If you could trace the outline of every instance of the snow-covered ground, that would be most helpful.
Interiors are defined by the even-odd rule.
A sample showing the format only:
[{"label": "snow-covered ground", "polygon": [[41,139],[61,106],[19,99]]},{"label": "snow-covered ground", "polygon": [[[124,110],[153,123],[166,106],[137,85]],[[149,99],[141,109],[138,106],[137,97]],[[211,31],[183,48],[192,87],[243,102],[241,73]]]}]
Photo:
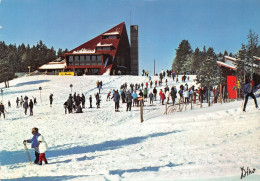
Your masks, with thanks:
[{"label": "snow-covered ground", "polygon": [[[195,107],[195,109],[163,115],[165,107],[157,101],[151,107],[146,101],[144,109],[144,122],[140,124],[140,108],[134,107],[131,112],[126,112],[126,105],[120,102],[120,112],[114,112],[114,102],[105,100],[106,94],[112,89],[118,89],[123,82],[132,83],[146,82],[149,78],[138,76],[85,76],[79,77],[63,76],[30,76],[16,79],[10,82],[10,88],[5,89],[2,82],[0,86],[4,91],[3,99],[7,112],[6,119],[0,119],[0,179],[5,180],[75,180],[170,180],[240,180],[241,172],[241,167],[256,169],[255,173],[245,177],[241,180],[260,180],[260,110],[254,108],[253,99],[249,100],[246,113],[241,111],[241,101],[237,101],[223,104],[214,104],[211,108],[204,104],[203,108]],[[73,84],[72,92],[82,93],[86,94],[86,104],[88,108],[88,96],[97,93],[96,80],[102,80],[103,86],[101,97],[101,109],[96,109],[95,102],[93,98],[94,109],[85,108],[82,114],[64,114],[63,104],[71,91],[69,84]],[[31,131],[32,127],[38,127],[40,132],[44,137],[49,147],[46,155],[49,165],[29,165],[22,141],[32,137]],[[34,116],[25,115],[22,108],[16,108],[15,99],[26,94],[29,98],[37,97],[38,105],[34,107]],[[49,94],[54,93],[54,99],[53,108],[49,106]],[[169,85],[175,85],[179,87],[180,83],[175,83],[170,80]],[[7,107],[7,100],[11,100],[12,108]],[[195,84],[193,81],[194,77],[190,77],[189,85]],[[30,155],[34,159],[34,151],[30,148]],[[41,104],[39,87],[42,87],[41,95],[42,99]]]}]

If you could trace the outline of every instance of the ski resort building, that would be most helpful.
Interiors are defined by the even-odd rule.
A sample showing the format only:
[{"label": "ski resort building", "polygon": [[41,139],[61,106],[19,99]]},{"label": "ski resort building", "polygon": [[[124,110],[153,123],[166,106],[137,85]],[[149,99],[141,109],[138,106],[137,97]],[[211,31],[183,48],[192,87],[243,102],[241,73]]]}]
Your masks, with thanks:
[{"label": "ski resort building", "polygon": [[[223,74],[222,76],[226,78],[226,82],[223,83],[227,86],[228,93],[228,97],[232,99],[233,98],[237,98],[237,95],[238,97],[240,93],[240,97],[242,96],[242,92],[239,91],[240,87],[240,83],[237,81],[236,72],[236,61],[238,61],[238,59],[233,57],[227,56],[224,57],[225,61],[226,62],[217,61],[217,63],[221,68]],[[255,56],[254,57],[254,62],[252,65],[250,64],[246,64],[245,69],[247,75],[246,76],[246,82],[249,82],[250,80],[251,70],[251,65],[252,66],[254,71],[253,74],[253,78],[257,85],[258,84],[260,83],[260,58]]]},{"label": "ski resort building", "polygon": [[[131,39],[131,43],[135,46],[131,47],[129,43],[126,27],[124,21],[116,26],[94,38],[83,44],[71,50],[63,55],[65,59],[66,65],[66,71],[71,71],[78,75],[86,74],[87,75],[100,75],[104,74],[113,75],[123,74],[132,75],[138,75],[138,26],[134,24],[134,32],[130,35],[135,37]],[[131,50],[133,55],[134,60],[131,59]]]}]

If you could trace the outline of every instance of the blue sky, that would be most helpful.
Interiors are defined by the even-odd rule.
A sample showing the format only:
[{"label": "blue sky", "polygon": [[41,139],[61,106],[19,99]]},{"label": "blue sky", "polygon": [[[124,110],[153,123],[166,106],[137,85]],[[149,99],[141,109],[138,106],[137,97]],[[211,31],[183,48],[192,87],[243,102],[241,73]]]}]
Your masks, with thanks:
[{"label": "blue sky", "polygon": [[0,41],[4,41],[8,44],[15,44],[17,45],[22,43],[34,45],[41,40],[49,47],[53,46],[57,50],[60,48],[70,50],[104,32],[116,25],[124,21],[127,27],[128,35],[130,35],[129,28],[130,24],[139,26],[139,70],[146,69],[153,73],[153,60],[156,59],[156,72],[170,68],[176,52],[175,50],[181,41],[185,39],[189,41],[193,50],[198,47],[202,50],[203,46],[209,47],[213,47],[216,53],[227,51],[235,54],[240,48],[242,43],[247,44],[247,36],[250,29],[260,36],[260,0],[0,0]]}]

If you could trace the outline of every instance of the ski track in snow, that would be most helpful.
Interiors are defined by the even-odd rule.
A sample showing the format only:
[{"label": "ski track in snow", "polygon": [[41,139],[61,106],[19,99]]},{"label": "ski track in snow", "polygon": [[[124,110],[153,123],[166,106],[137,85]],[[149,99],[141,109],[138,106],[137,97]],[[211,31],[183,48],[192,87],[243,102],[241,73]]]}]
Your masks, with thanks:
[{"label": "ski track in snow", "polygon": [[[241,100],[223,104],[215,104],[209,108],[205,102],[202,109],[197,106],[192,110],[188,107],[186,111],[170,113],[164,116],[165,106],[160,105],[159,101],[155,101],[153,107],[146,102],[144,108],[144,122],[140,123],[140,107],[132,107],[132,112],[126,112],[126,105],[120,102],[120,112],[114,112],[114,101],[106,101],[106,94],[113,89],[119,89],[122,84],[127,82],[128,86],[132,83],[139,83],[148,81],[148,77],[134,76],[83,76],[79,77],[41,76],[32,76],[11,80],[9,89],[5,89],[2,82],[0,88],[4,88],[4,103],[8,113],[5,120],[0,119],[0,179],[23,180],[130,180],[206,180],[210,179],[219,180],[240,180],[241,166],[256,168],[256,172],[244,179],[260,180],[260,143],[260,118],[259,110],[254,108],[253,100],[249,100],[246,114],[241,109]],[[30,131],[32,127],[39,127],[40,133],[44,136],[49,148],[46,154],[49,164],[41,166],[29,164],[23,147],[22,140],[32,138]],[[86,107],[81,114],[64,114],[63,104],[71,92],[69,84],[73,84],[72,93],[84,93],[86,97]],[[34,116],[24,115],[22,107],[16,108],[15,100],[22,95],[30,98],[37,97],[38,104],[34,107]],[[94,96],[98,91],[96,84],[96,80],[102,80],[103,86],[101,93],[101,109],[96,109]],[[93,95],[93,108],[89,109],[88,96]],[[54,101],[51,109],[49,105],[50,92],[54,94]],[[174,84],[178,89],[180,84],[168,79],[169,88]],[[190,76],[189,85],[194,85],[194,76]],[[11,100],[12,108],[7,108],[7,100]],[[34,152],[30,148],[30,155],[34,160]],[[41,92],[42,102],[41,104],[39,87],[43,88]],[[153,81],[159,78],[151,76]]]}]

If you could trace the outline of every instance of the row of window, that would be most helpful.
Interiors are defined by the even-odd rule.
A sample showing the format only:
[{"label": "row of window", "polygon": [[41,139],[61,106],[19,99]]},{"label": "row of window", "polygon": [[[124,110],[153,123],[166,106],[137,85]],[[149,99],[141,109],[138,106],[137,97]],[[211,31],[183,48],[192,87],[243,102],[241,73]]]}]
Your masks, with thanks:
[{"label": "row of window", "polygon": [[67,57],[68,63],[69,66],[74,65],[102,65],[102,59],[101,55],[81,55],[77,56],[73,55],[75,56],[69,56]]}]

